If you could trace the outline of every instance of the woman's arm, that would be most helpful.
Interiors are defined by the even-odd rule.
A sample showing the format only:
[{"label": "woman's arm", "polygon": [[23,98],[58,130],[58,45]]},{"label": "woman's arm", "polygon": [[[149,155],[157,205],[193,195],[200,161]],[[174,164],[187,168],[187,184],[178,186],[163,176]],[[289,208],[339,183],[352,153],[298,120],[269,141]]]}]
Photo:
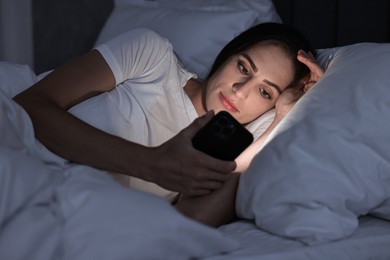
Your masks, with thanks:
[{"label": "woman's arm", "polygon": [[24,108],[32,119],[36,136],[43,144],[55,153],[71,161],[87,164],[102,169],[119,172],[133,171],[138,172],[134,168],[136,164],[132,165],[129,159],[125,157],[129,145],[140,155],[145,152],[143,147],[133,144],[123,142],[120,138],[108,135],[88,125],[65,111],[74,105],[84,100],[114,88],[115,82],[112,72],[98,51],[94,50],[60,67],[30,88],[16,96],[14,100]]},{"label": "woman's arm", "polygon": [[55,153],[71,161],[89,165],[103,170],[121,173],[153,182],[167,189],[190,195],[198,195],[205,194],[220,187],[221,183],[227,179],[227,173],[232,172],[235,167],[235,162],[226,162],[214,159],[194,149],[191,143],[192,136],[212,117],[210,113],[203,117],[196,120],[189,126],[169,141],[158,147],[151,148],[142,146],[108,134],[89,125],[68,113],[67,110],[74,105],[86,99],[112,89],[115,85],[114,75],[105,60],[98,51],[94,50],[60,67],[30,88],[16,96],[14,100],[26,110],[32,120],[36,137],[49,149]]},{"label": "woman's arm", "polygon": [[236,218],[235,209],[235,200],[240,174],[236,173],[231,173],[228,180],[217,190],[214,191],[207,195],[201,196],[186,196],[181,195],[175,205],[176,209],[186,216],[204,224],[214,227],[218,227],[231,222]]}]

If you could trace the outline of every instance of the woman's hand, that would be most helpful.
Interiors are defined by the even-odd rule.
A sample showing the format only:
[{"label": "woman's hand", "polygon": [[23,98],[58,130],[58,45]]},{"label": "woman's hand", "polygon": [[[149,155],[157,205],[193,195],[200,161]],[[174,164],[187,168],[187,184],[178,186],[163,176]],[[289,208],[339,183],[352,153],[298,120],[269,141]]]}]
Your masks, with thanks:
[{"label": "woman's hand", "polygon": [[185,195],[195,196],[208,194],[213,191],[219,189],[228,178],[228,174],[234,171],[236,164],[234,161],[225,161],[216,159],[206,154],[195,149],[192,145],[192,138],[198,130],[204,126],[212,117],[214,113],[210,112],[204,116],[197,119],[189,126],[167,142],[156,148],[150,148],[150,153],[145,158],[150,161],[145,163],[147,167],[143,169],[146,173],[147,179],[161,186],[170,190],[177,191]]},{"label": "woman's hand", "polygon": [[304,91],[301,87],[292,87],[283,91],[281,95],[279,96],[275,105],[275,118],[278,122],[286,116],[298,100],[302,97],[305,92]]},{"label": "woman's hand", "polygon": [[313,85],[317,83],[324,74],[323,70],[316,62],[314,57],[311,52],[307,53],[301,49],[298,53],[297,58],[300,62],[304,63],[310,70],[309,75],[302,80],[302,85],[286,89],[280,96],[277,101],[275,106],[276,110],[276,116],[280,118],[280,119],[284,117],[291,109],[294,105],[303,95],[305,93],[313,87]]},{"label": "woman's hand", "polygon": [[317,64],[313,55],[311,52],[308,53],[302,50],[301,49],[298,53],[297,59],[301,62],[305,64],[310,70],[310,74],[309,75],[303,82],[304,87],[303,88],[304,92],[306,92],[323,76],[324,72],[324,70]]}]

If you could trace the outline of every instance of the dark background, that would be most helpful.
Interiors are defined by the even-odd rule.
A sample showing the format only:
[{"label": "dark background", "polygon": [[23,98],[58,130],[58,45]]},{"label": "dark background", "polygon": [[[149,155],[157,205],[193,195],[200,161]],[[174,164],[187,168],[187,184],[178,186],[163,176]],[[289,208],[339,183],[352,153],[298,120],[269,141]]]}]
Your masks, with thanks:
[{"label": "dark background", "polygon": [[[361,42],[390,42],[390,0],[274,0],[275,6],[284,23],[292,25],[302,32],[309,39],[314,49],[336,47]],[[113,0],[32,0],[33,15],[34,65],[36,74],[52,69],[65,62],[91,49],[105,21],[113,9]]]}]

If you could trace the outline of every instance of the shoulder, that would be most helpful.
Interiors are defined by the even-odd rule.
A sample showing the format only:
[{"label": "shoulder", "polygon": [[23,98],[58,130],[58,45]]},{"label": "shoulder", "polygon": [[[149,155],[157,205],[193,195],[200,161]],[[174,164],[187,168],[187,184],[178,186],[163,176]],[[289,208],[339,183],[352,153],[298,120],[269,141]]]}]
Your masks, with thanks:
[{"label": "shoulder", "polygon": [[134,35],[141,40],[145,41],[158,42],[164,44],[169,43],[169,41],[156,32],[150,29],[146,28],[138,28],[130,31],[128,31],[128,33]]},{"label": "shoulder", "polygon": [[117,36],[98,46],[95,48],[98,50],[109,65],[115,76],[117,84],[127,79],[140,77],[140,76],[161,65],[161,61],[170,61],[174,55],[173,49],[171,44],[169,41],[150,29],[142,28],[137,29],[131,30]]},{"label": "shoulder", "polygon": [[150,29],[144,28],[137,28],[139,29],[134,29],[126,32],[112,39],[105,43],[105,45],[112,46],[121,46],[121,48],[129,48],[134,51],[139,50],[158,50],[165,51],[168,49],[172,49],[171,43],[165,38],[160,35],[154,31]]}]

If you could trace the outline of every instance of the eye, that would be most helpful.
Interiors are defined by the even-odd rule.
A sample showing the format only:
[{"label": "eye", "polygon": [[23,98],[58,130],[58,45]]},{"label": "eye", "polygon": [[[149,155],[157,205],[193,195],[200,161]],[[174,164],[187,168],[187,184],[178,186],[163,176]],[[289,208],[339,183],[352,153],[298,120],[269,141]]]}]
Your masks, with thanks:
[{"label": "eye", "polygon": [[239,61],[237,65],[240,72],[245,75],[249,75],[249,70],[247,69],[242,61]]},{"label": "eye", "polygon": [[263,88],[258,89],[260,90],[260,92],[261,96],[262,96],[268,99],[272,100],[272,96],[268,91]]}]

